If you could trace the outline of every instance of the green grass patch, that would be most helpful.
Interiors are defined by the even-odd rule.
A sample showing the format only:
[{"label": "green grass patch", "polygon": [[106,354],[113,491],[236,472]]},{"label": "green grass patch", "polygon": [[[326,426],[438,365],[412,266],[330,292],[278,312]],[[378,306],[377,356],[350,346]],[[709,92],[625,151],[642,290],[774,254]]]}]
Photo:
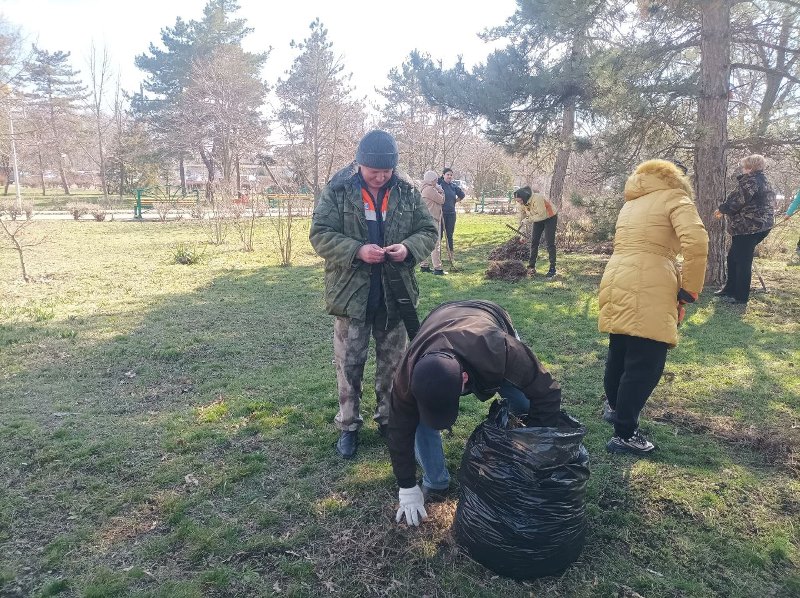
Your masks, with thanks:
[{"label": "green grass patch", "polygon": [[[665,375],[643,413],[642,425],[660,447],[652,459],[637,461],[604,452],[611,430],[598,417],[607,339],[597,332],[597,288],[606,256],[560,253],[557,279],[535,278],[513,283],[486,280],[488,252],[508,238],[507,216],[460,215],[455,235],[459,270],[444,277],[420,274],[422,316],[440,302],[462,298],[494,299],[509,311],[520,333],[562,384],[565,409],[587,425],[586,445],[592,458],[587,500],[589,535],[581,559],[560,578],[518,583],[498,577],[459,553],[448,534],[456,501],[429,506],[430,521],[412,531],[394,524],[396,492],[386,447],[369,418],[375,408],[373,355],[366,366],[362,407],[365,422],[357,460],[346,462],[335,456],[333,419],[338,403],[332,352],[332,319],[324,313],[322,263],[307,244],[308,219],[296,220],[294,266],[280,268],[273,222],[259,220],[254,252],[240,252],[231,233],[228,245],[212,246],[199,223],[37,221],[36,226],[51,242],[31,250],[26,262],[37,283],[21,284],[12,252],[0,252],[0,440],[6,485],[0,491],[0,595],[173,597],[285,595],[584,596],[625,595],[623,585],[644,596],[795,596],[800,594],[800,483],[796,480],[800,413],[800,267],[758,257],[770,293],[755,293],[745,313],[704,295],[689,311],[679,346],[669,354]],[[468,397],[444,448],[455,485],[465,440],[489,407]],[[179,244],[199,251],[204,258],[188,267],[174,262]]]}]

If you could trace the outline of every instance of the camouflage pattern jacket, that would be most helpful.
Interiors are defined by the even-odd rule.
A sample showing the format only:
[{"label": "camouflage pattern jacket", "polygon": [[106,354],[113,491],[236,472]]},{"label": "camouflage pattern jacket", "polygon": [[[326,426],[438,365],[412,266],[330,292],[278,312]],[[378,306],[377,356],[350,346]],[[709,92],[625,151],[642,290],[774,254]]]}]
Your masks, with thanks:
[{"label": "camouflage pattern jacket", "polygon": [[730,193],[726,199],[719,207],[719,211],[728,216],[728,229],[731,235],[747,235],[770,230],[774,225],[774,215],[775,193],[762,170],[736,176],[738,183],[737,189]]},{"label": "camouflage pattern jacket", "polygon": [[[310,242],[316,253],[325,259],[325,297],[327,312],[333,315],[364,320],[366,316],[372,268],[382,268],[382,264],[370,265],[356,258],[356,254],[362,245],[369,243],[368,230],[357,165],[353,163],[336,174],[325,188],[314,211],[310,232]],[[429,256],[436,242],[437,229],[418,191],[410,181],[395,172],[389,184],[389,196],[384,228],[385,246],[402,242],[410,252],[404,262],[399,263],[402,278],[413,302],[417,304],[419,290],[414,274],[414,265]],[[389,323],[400,321],[400,314],[385,275],[383,275],[383,294]]]}]

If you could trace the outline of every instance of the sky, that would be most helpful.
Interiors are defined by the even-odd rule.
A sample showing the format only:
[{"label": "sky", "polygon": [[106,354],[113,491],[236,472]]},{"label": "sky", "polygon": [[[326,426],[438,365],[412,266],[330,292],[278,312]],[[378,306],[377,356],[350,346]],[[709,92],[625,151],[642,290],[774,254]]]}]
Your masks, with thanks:
[{"label": "sky", "polygon": [[[279,3],[272,0],[238,0],[241,8],[236,16],[246,19],[253,32],[244,42],[245,49],[256,52],[273,48],[263,72],[264,78],[273,85],[288,70],[297,54],[289,45],[292,40],[300,42],[310,34],[309,24],[318,17],[327,29],[334,53],[342,58],[345,73],[352,73],[352,83],[358,95],[377,102],[375,87],[385,87],[389,69],[400,66],[414,48],[427,53],[447,67],[452,66],[461,54],[467,67],[482,62],[495,47],[480,40],[477,34],[486,28],[502,25],[515,10],[516,0],[494,0],[490,2],[455,0],[402,0],[389,3],[364,0],[291,0]],[[20,27],[27,40],[46,50],[71,52],[71,66],[87,77],[90,47],[93,41],[99,53],[107,47],[111,64],[120,74],[122,87],[129,91],[137,90],[143,75],[134,65],[134,56],[146,52],[150,43],[160,43],[160,29],[173,26],[178,15],[185,20],[200,19],[207,0],[0,0],[0,13],[10,22]]]}]

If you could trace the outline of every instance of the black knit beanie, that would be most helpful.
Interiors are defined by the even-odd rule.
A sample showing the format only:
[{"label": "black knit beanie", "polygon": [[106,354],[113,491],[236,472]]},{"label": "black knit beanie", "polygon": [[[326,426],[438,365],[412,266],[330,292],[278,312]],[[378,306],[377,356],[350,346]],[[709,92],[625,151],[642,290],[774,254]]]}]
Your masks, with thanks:
[{"label": "black knit beanie", "polygon": [[514,197],[522,199],[524,205],[528,205],[529,201],[532,196],[532,191],[529,185],[518,189],[514,192]]},{"label": "black knit beanie", "polygon": [[393,169],[397,167],[399,156],[397,145],[392,135],[384,131],[378,130],[373,130],[366,134],[361,140],[358,147],[355,158],[358,164],[366,167],[378,169]]},{"label": "black knit beanie", "polygon": [[452,426],[458,416],[459,402],[463,386],[462,375],[462,369],[459,361],[449,353],[436,351],[423,355],[416,363],[412,371],[410,389],[412,394],[416,401],[421,421],[429,427],[438,430],[446,429]]}]

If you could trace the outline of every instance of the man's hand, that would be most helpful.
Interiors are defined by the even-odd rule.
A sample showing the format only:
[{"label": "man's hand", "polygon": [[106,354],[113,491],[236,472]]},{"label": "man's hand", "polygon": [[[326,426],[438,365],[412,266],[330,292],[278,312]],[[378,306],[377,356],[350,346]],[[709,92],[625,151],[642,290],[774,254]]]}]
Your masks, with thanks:
[{"label": "man's hand", "polygon": [[401,262],[406,259],[408,254],[408,250],[406,246],[402,244],[392,244],[394,245],[387,246],[384,250],[388,259],[393,262]]},{"label": "man's hand", "polygon": [[424,499],[422,489],[417,485],[412,488],[399,488],[399,508],[396,515],[396,522],[400,524],[404,515],[408,525],[418,526],[422,520],[427,519],[427,513],[424,507]]},{"label": "man's hand", "polygon": [[376,244],[365,244],[360,247],[356,255],[356,257],[366,263],[375,264],[384,262],[386,258],[385,250]]},{"label": "man's hand", "polygon": [[720,219],[721,219],[723,215],[721,211],[718,209],[716,210],[715,210],[714,214],[713,214],[715,218]]}]

